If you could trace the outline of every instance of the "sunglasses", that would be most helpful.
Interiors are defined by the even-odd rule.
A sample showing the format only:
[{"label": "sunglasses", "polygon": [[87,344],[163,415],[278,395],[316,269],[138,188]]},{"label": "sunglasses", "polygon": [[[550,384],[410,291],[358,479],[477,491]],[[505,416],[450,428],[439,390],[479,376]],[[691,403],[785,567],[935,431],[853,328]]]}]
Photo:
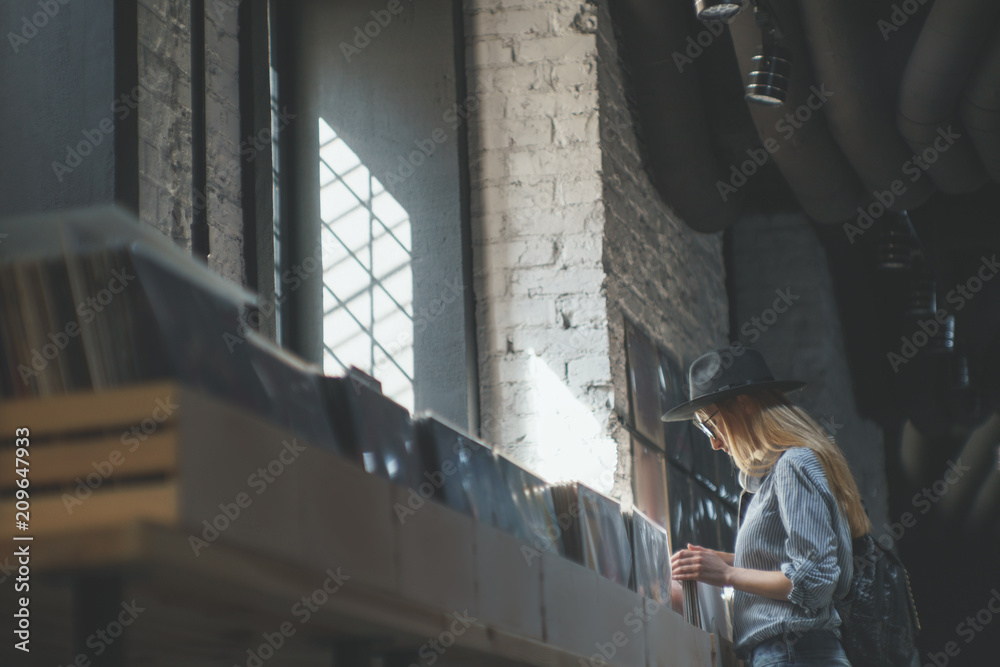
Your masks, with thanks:
[{"label": "sunglasses", "polygon": [[721,439],[714,431],[714,429],[708,424],[719,412],[717,409],[715,412],[704,420],[700,419],[696,414],[693,420],[696,426],[711,439]]}]

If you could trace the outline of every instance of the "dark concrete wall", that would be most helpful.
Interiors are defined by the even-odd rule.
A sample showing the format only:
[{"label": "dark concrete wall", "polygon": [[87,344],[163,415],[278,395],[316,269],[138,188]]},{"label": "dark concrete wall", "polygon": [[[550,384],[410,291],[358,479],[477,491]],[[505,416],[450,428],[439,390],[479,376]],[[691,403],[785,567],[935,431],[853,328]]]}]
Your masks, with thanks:
[{"label": "dark concrete wall", "polygon": [[[113,0],[95,0],[85,3],[50,3],[50,17],[35,0],[6,0],[0,4],[0,79],[3,85],[3,101],[0,107],[0,200],[5,215],[113,201],[115,158],[113,128],[115,117]],[[90,153],[68,159],[68,147]],[[52,163],[62,163],[69,170],[56,175]],[[135,112],[127,107],[122,113]]]},{"label": "dark concrete wall", "polygon": [[[852,388],[841,324],[825,253],[807,218],[798,214],[748,217],[738,222],[733,229],[733,302],[735,327],[731,334],[732,340],[751,345],[763,353],[776,377],[798,379],[809,383],[797,396],[799,403],[821,422],[834,437],[844,452],[870,513],[874,536],[884,534],[883,524],[887,519],[887,493],[882,432],[876,423],[862,418],[858,413]],[[791,303],[778,305],[786,312],[775,312],[774,303],[779,297],[790,294]]]}]

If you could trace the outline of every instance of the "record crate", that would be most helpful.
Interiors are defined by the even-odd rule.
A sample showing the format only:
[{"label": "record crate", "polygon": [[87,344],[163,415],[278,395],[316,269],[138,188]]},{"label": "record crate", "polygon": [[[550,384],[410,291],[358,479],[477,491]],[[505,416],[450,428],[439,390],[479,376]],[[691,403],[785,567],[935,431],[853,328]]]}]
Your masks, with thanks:
[{"label": "record crate", "polygon": [[30,518],[27,534],[40,537],[119,527],[136,521],[162,525],[184,534],[195,558],[219,541],[320,569],[335,561],[356,574],[355,580],[389,590],[396,588],[394,558],[396,536],[390,522],[393,485],[346,460],[227,402],[170,381],[140,384],[106,391],[93,391],[0,403],[0,428],[5,435],[0,453],[0,520],[14,527],[16,486],[14,429],[29,429],[28,464]]}]

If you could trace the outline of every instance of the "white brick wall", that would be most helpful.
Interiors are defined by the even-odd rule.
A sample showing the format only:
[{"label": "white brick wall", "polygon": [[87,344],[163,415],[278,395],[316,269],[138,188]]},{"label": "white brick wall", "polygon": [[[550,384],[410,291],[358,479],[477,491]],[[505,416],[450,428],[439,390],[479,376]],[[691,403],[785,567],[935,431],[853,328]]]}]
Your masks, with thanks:
[{"label": "white brick wall", "polygon": [[484,437],[520,462],[551,479],[579,479],[604,492],[611,492],[620,453],[609,431],[611,371],[608,349],[608,322],[602,263],[604,219],[602,198],[595,35],[578,33],[572,26],[582,3],[563,0],[472,0],[466,3],[467,76],[480,104],[469,124],[474,252]]}]

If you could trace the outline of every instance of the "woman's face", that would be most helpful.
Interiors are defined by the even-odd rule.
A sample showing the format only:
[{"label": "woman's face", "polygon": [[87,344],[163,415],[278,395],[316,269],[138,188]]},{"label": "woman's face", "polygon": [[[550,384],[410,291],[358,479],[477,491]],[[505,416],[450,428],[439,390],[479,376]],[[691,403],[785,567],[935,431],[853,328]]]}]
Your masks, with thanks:
[{"label": "woman's face", "polygon": [[718,422],[720,416],[717,408],[714,404],[696,412],[695,419],[696,425],[709,437],[711,445],[714,450],[721,450],[730,455],[728,443],[725,440]]}]

